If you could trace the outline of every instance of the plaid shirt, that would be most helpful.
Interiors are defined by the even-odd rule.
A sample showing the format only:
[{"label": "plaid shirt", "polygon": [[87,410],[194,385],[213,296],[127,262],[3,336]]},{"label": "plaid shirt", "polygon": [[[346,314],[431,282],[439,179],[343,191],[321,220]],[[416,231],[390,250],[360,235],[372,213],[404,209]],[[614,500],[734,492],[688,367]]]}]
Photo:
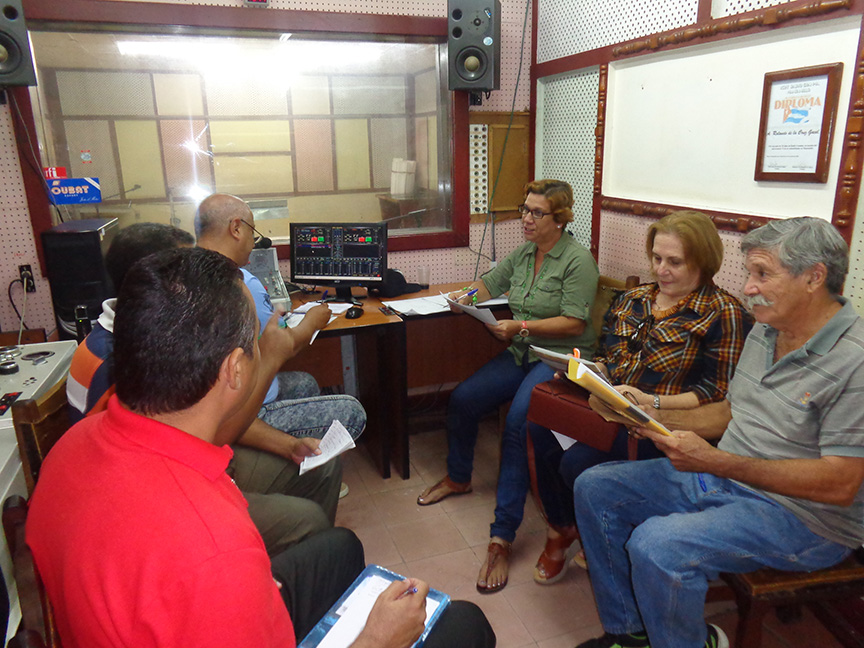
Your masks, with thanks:
[{"label": "plaid shirt", "polygon": [[614,384],[629,384],[649,394],[674,395],[691,391],[697,395],[700,404],[721,401],[725,396],[746,337],[754,320],[736,298],[712,283],[692,292],[678,311],[655,322],[651,316],[651,306],[658,291],[657,283],[640,285],[625,293],[614,302],[606,316],[598,350],[594,360],[605,363]]}]

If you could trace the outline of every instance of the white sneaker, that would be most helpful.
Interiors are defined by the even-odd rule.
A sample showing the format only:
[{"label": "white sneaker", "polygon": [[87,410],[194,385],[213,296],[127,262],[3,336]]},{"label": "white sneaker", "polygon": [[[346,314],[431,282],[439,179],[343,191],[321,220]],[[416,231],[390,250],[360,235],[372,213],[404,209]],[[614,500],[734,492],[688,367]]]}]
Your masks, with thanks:
[{"label": "white sneaker", "polygon": [[[349,487],[346,483],[342,482],[340,490],[339,497],[340,500],[345,497],[349,494]],[[728,642],[727,645],[728,647]]]}]

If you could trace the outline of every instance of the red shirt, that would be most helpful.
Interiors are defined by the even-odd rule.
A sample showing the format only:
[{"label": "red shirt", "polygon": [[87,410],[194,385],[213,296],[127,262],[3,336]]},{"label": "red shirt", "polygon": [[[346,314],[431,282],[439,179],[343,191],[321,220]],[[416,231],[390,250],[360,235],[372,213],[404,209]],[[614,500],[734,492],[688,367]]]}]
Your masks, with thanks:
[{"label": "red shirt", "polygon": [[56,613],[60,635],[65,648],[112,646],[212,647],[216,646],[295,647],[292,622],[271,575],[270,562],[263,542],[248,514],[245,500],[225,471],[232,454],[229,446],[217,447],[184,432],[126,410],[115,396],[110,399],[107,412],[83,419],[62,437],[45,461],[30,505],[26,537]]}]

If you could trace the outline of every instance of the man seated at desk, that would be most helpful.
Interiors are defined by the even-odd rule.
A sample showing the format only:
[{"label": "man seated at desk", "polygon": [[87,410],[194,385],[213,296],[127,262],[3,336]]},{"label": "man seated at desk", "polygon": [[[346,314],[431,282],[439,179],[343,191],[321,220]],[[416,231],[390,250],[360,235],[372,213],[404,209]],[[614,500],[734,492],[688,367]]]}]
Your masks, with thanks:
[{"label": "man seated at desk", "polygon": [[[813,571],[837,564],[864,541],[864,410],[860,402],[864,387],[864,322],[840,294],[848,267],[848,250],[838,231],[829,222],[809,217],[773,221],[743,237],[742,246],[749,276],[744,291],[757,322],[747,339],[725,401],[692,410],[655,412],[673,432],[671,437],[640,429],[666,453],[667,458],[606,464],[585,471],[574,484],[575,510],[600,616],[606,635],[581,644],[580,648],[643,647],[728,647],[723,631],[704,623],[704,606],[708,583],[722,572],[745,573],[765,567],[794,571]],[[717,448],[690,430],[695,425],[726,428]]]},{"label": "man seated at desk", "polygon": [[[312,438],[296,438],[279,431],[256,418],[237,442],[229,470],[249,503],[249,511],[271,554],[277,553],[303,538],[329,528],[334,525],[342,474],[341,462],[338,458],[300,476],[297,463],[316,451],[319,441]],[[102,314],[92,332],[78,348],[73,356],[67,388],[72,423],[104,410],[114,390],[114,340],[113,329],[117,299],[104,301]],[[154,223],[136,223],[120,231],[112,242],[105,259],[106,268],[115,288],[120,288],[129,269],[139,260],[155,252],[194,245],[194,238],[188,233],[175,227]],[[269,363],[262,365],[262,379],[258,387],[262,397],[275,372],[294,352],[293,340],[288,333],[272,324],[261,344]],[[253,403],[253,414],[260,406]]]},{"label": "man seated at desk", "polygon": [[[320,388],[312,376],[302,372],[280,372],[268,390],[259,418],[273,427],[293,435],[321,438],[335,418],[344,425],[354,439],[360,436],[366,423],[366,413],[357,399],[347,395],[320,396]],[[262,331],[275,312],[268,294],[260,281],[243,267],[248,264],[256,239],[253,212],[243,200],[229,194],[213,194],[203,200],[198,208],[195,219],[195,228],[198,246],[218,252],[235,262],[241,269],[247,287],[252,294]],[[295,355],[308,346],[314,333],[327,325],[330,317],[330,309],[322,304],[310,309],[297,327],[288,330],[294,339]]]},{"label": "man seated at desk", "polygon": [[[255,397],[262,359],[258,342],[258,323],[252,299],[235,264],[219,254],[204,249],[177,249],[148,256],[129,271],[118,298],[115,326],[116,390],[105,411],[74,425],[58,442],[45,460],[30,505],[25,535],[55,613],[60,636],[65,647],[162,646],[182,647],[243,646],[291,648],[309,632],[363,568],[363,548],[352,531],[333,528],[300,542],[270,560],[262,540],[246,510],[246,502],[226,471],[232,453],[229,445],[248,424],[250,416],[237,418]],[[408,648],[424,629],[426,583],[410,579],[393,583],[377,600],[354,648]],[[471,603],[453,602],[427,638],[426,647],[492,648],[496,638],[480,610]]]}]

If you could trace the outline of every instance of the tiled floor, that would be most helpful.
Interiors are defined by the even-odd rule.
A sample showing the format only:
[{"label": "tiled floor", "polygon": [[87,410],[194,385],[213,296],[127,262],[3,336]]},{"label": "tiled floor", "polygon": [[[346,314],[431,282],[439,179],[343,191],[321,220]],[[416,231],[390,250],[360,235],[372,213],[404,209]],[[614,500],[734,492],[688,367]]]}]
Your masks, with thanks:
[{"label": "tiled floor", "polygon": [[[498,647],[570,648],[589,638],[602,634],[587,573],[577,567],[570,569],[563,580],[551,586],[539,586],[532,581],[533,567],[545,543],[545,525],[533,501],[529,497],[524,521],[514,544],[508,585],[498,593],[480,596],[474,585],[485,553],[493,514],[498,461],[497,421],[491,419],[483,423],[475,457],[474,492],[426,507],[416,505],[417,494],[443,476],[447,449],[442,417],[436,415],[411,418],[411,478],[407,481],[395,476],[383,481],[362,448],[345,454],[345,479],[351,491],[340,503],[336,524],[353,529],[364,544],[367,562],[384,566],[402,574],[420,578],[454,598],[472,600],[483,609],[498,636]],[[839,648],[840,644],[806,611],[804,620],[784,627],[771,613],[763,637],[763,648],[797,647],[806,648]],[[705,612],[709,620],[721,626],[732,639],[737,618],[733,603],[712,603]]]}]

